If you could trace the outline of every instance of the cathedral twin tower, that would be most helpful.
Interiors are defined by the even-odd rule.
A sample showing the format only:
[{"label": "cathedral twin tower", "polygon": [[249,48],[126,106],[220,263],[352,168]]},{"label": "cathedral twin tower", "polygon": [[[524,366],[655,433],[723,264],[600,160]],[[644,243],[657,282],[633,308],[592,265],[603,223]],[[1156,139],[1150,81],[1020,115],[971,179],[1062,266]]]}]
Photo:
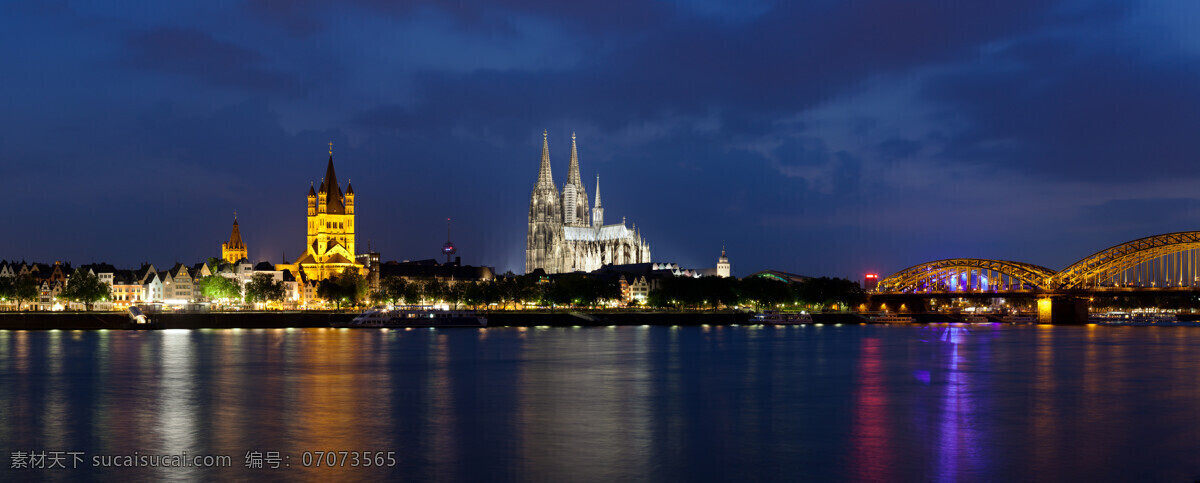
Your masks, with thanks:
[{"label": "cathedral twin tower", "polygon": [[591,272],[605,265],[643,263],[650,263],[650,251],[648,245],[636,230],[626,227],[625,223],[604,225],[598,176],[596,184],[595,203],[589,218],[589,198],[580,176],[575,137],[573,133],[567,180],[560,194],[554,183],[550,165],[547,133],[544,131],[541,162],[537,181],[531,195],[530,203],[525,272],[530,273],[540,268],[547,273]]}]

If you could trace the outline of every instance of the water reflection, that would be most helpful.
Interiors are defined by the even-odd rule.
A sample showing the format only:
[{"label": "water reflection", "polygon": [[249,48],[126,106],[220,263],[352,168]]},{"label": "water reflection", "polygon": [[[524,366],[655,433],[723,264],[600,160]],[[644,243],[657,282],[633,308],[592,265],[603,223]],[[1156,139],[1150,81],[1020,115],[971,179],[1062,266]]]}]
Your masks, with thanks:
[{"label": "water reflection", "polygon": [[45,422],[42,437],[51,445],[55,447],[61,447],[69,436],[71,429],[67,420],[69,409],[66,402],[65,392],[68,387],[68,375],[64,373],[64,366],[66,359],[63,348],[63,332],[59,330],[51,330],[48,334],[48,343],[45,349],[47,361],[44,367],[46,376],[50,383],[47,389],[48,393],[41,406],[43,413],[40,419]]},{"label": "water reflection", "polygon": [[896,455],[896,446],[890,435],[891,425],[889,421],[887,391],[883,368],[884,363],[880,339],[872,337],[864,337],[859,355],[858,379],[855,383],[855,393],[853,409],[854,420],[850,443],[851,451],[850,460],[852,473],[855,479],[862,480],[893,481],[899,478],[896,466],[892,460]]},{"label": "water reflection", "polygon": [[[156,410],[154,432],[159,443],[153,448],[146,447],[137,451],[148,453],[155,452],[159,454],[181,454],[199,447],[197,439],[198,423],[197,413],[200,408],[195,402],[194,391],[196,382],[194,348],[190,340],[191,330],[164,330],[161,334],[160,362],[156,365],[160,368],[157,383],[157,394],[153,396],[155,403],[151,407]],[[161,479],[181,479],[193,476],[195,470],[182,471],[178,468],[158,468],[155,477]]]},{"label": "water reflection", "polygon": [[962,346],[969,334],[966,328],[958,327],[946,327],[941,340],[944,345],[942,351],[949,351],[946,369],[946,378],[941,403],[942,416],[938,426],[939,438],[938,454],[939,462],[936,473],[938,481],[961,481],[966,476],[982,479],[987,475],[979,472],[980,459],[986,456],[979,448],[981,438],[980,429],[986,425],[975,419],[986,417],[973,406],[971,381],[969,372],[959,366],[964,363],[961,352]]},{"label": "water reflection", "polygon": [[[1193,450],[1200,437],[1199,329],[933,326],[929,327],[837,326],[772,328],[711,326],[358,331],[325,329],[104,332],[0,332],[0,450],[86,451],[90,455],[141,452],[231,455],[234,467],[221,470],[181,469],[89,470],[62,476],[167,480],[279,478],[305,480],[400,478],[419,480],[880,480],[1181,479],[1197,477]],[[395,468],[302,468],[304,451],[395,451]],[[246,451],[278,451],[286,468],[250,470],[243,466]],[[48,475],[31,471],[14,479],[42,479]]]},{"label": "water reflection", "polygon": [[524,463],[519,472],[535,480],[570,481],[582,475],[610,481],[632,478],[647,472],[647,458],[651,456],[648,402],[652,386],[647,384],[650,374],[645,364],[650,331],[644,328],[624,327],[612,330],[535,329],[525,342],[526,358],[555,361],[555,364],[523,364],[518,381],[518,403],[521,434],[519,438]]}]

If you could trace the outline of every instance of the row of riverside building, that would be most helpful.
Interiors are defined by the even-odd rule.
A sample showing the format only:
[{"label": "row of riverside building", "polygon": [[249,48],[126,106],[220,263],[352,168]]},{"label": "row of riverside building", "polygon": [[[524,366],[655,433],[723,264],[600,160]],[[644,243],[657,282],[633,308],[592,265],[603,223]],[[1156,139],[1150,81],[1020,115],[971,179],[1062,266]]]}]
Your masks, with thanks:
[{"label": "row of riverside building", "polygon": [[[221,259],[187,265],[178,263],[166,269],[146,263],[135,269],[119,269],[104,262],[79,266],[110,286],[110,297],[92,306],[99,310],[121,310],[134,305],[151,309],[202,308],[208,303],[196,281],[208,276],[220,276],[235,280],[243,289],[256,274],[267,274],[285,287],[282,308],[320,308],[325,306],[316,294],[319,282],[351,270],[366,278],[372,291],[378,289],[380,278],[395,276],[410,280],[437,279],[447,283],[494,280],[494,268],[463,266],[457,260],[443,264],[430,260],[381,263],[378,252],[356,253],[355,194],[350,183],[343,193],[335,172],[331,146],[327,166],[319,188],[312,184],[307,194],[306,237],[303,253],[290,263],[250,262],[235,213],[230,240],[221,246]],[[553,274],[583,272],[596,276],[619,278],[625,300],[643,300],[660,276],[730,276],[730,265],[723,248],[716,269],[682,269],[671,263],[650,263],[648,244],[641,238],[640,233],[621,224],[605,224],[597,180],[594,207],[589,214],[588,196],[581,179],[573,135],[568,179],[560,196],[555,186],[550,169],[547,139],[545,132],[539,176],[530,204],[529,235],[526,257],[526,273]],[[83,304],[58,299],[74,269],[67,263],[50,264],[0,261],[0,277],[32,276],[39,292],[26,308],[36,310],[58,310],[83,308]],[[16,310],[18,302],[0,299],[0,310]]]},{"label": "row of riverside building", "polygon": [[[109,286],[110,294],[106,299],[92,305],[94,310],[122,310],[135,305],[153,310],[160,309],[192,308],[210,302],[202,295],[198,281],[203,277],[217,275],[234,280],[243,288],[256,274],[267,274],[277,282],[282,282],[285,290],[283,307],[294,308],[316,303],[316,282],[297,280],[290,272],[277,270],[269,263],[252,264],[244,258],[232,264],[225,261],[215,264],[205,262],[189,265],[178,263],[169,268],[160,269],[151,264],[144,264],[136,269],[119,269],[107,263],[87,264],[74,268],[69,264],[58,262],[53,264],[0,261],[0,277],[32,277],[38,290],[35,298],[26,302],[21,308],[27,310],[76,310],[85,308],[83,303],[59,299],[61,294],[71,276],[78,270],[90,273]],[[0,310],[17,310],[18,302],[14,300],[0,300]]]},{"label": "row of riverside building", "polygon": [[[311,185],[307,195],[307,225],[305,247],[300,257],[290,263],[249,262],[247,244],[242,239],[236,214],[229,241],[221,245],[221,258],[189,265],[178,263],[166,269],[146,263],[135,269],[119,269],[107,263],[88,264],[74,268],[68,263],[57,262],[53,264],[0,261],[0,277],[31,276],[38,288],[36,296],[19,307],[26,310],[73,310],[85,308],[84,304],[59,298],[71,275],[78,269],[91,273],[111,288],[106,300],[93,304],[94,310],[122,310],[135,305],[151,310],[174,309],[201,309],[211,302],[202,294],[198,281],[206,276],[222,276],[236,281],[243,290],[255,275],[266,274],[284,286],[284,298],[281,309],[324,308],[325,304],[317,297],[317,288],[320,281],[340,274],[349,269],[365,277],[372,290],[377,289],[380,276],[393,275],[408,279],[437,279],[447,282],[491,280],[495,272],[489,267],[460,266],[458,262],[439,264],[428,261],[379,264],[379,253],[356,254],[354,189],[348,184],[345,193],[338,184],[331,149],[327,166],[319,188]],[[0,310],[16,310],[19,302],[12,300],[0,300]]]}]

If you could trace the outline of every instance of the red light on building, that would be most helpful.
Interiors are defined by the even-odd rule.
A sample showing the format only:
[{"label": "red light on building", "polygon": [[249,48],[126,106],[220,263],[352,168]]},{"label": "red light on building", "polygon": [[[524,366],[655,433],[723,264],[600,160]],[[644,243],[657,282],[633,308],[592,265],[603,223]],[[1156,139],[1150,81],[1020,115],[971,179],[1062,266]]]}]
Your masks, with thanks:
[{"label": "red light on building", "polygon": [[877,289],[878,283],[878,274],[874,273],[866,273],[865,276],[865,280],[863,288],[868,291]]}]

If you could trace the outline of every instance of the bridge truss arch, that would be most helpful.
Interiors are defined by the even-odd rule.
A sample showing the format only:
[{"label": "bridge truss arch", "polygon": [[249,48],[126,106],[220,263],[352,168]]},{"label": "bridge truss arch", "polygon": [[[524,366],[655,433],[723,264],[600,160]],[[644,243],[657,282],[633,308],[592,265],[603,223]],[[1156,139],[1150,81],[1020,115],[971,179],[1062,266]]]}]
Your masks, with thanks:
[{"label": "bridge truss arch", "polygon": [[1021,262],[971,258],[954,258],[923,263],[900,271],[879,281],[877,290],[884,292],[919,292],[956,290],[960,287],[972,287],[985,290],[1015,290],[1047,288],[1052,282],[1056,272],[1045,267]]},{"label": "bridge truss arch", "polygon": [[[1053,286],[1060,289],[1073,289],[1102,286],[1131,270],[1136,270],[1139,265],[1167,256],[1200,248],[1200,231],[1188,231],[1151,236],[1119,244],[1086,257],[1054,275]],[[1179,262],[1195,263],[1197,260],[1184,259]]]}]

